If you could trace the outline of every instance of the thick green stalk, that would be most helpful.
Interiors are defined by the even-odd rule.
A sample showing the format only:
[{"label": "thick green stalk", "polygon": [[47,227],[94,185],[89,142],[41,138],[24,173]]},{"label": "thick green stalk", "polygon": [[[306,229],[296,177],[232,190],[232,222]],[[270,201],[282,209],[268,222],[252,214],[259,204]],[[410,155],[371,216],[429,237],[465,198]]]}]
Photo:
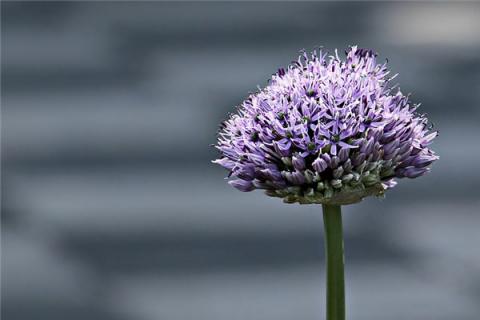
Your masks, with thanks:
[{"label": "thick green stalk", "polygon": [[341,209],[340,205],[323,205],[323,212],[325,235],[326,276],[327,293],[326,296],[326,320],[345,320],[345,295],[344,272],[344,256],[343,235]]}]

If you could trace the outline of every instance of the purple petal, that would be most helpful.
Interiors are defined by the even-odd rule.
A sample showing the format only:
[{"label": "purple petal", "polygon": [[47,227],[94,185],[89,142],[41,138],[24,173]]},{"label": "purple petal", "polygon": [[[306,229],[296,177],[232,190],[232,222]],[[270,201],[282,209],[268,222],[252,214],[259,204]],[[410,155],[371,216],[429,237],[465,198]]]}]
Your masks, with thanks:
[{"label": "purple petal", "polygon": [[336,155],[337,151],[337,146],[335,143],[331,145],[330,154],[335,155]]},{"label": "purple petal", "polygon": [[422,146],[426,146],[430,144],[434,138],[438,136],[438,132],[434,132],[424,137],[420,140],[420,142]]},{"label": "purple petal", "polygon": [[391,180],[384,181],[382,182],[382,186],[386,189],[390,189],[396,186],[397,184],[397,182],[393,179],[389,179]]},{"label": "purple petal", "polygon": [[249,192],[254,190],[255,188],[252,182],[253,181],[247,181],[239,179],[235,180],[232,180],[228,182],[230,185],[239,190],[243,192]]},{"label": "purple petal", "polygon": [[225,169],[232,170],[235,165],[235,162],[230,160],[227,158],[220,158],[222,159],[218,159],[211,162],[217,164],[218,164],[225,168]]},{"label": "purple petal", "polygon": [[346,142],[341,141],[337,144],[343,148],[347,149],[358,148],[358,146],[353,145],[345,143]]}]

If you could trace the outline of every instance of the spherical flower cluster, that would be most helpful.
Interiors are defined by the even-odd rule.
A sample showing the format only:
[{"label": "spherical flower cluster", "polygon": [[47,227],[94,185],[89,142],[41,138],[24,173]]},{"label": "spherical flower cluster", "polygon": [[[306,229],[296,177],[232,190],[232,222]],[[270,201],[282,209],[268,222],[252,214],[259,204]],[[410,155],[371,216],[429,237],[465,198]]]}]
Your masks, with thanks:
[{"label": "spherical flower cluster", "polygon": [[418,105],[412,105],[407,96],[389,86],[391,78],[386,63],[378,65],[374,51],[353,46],[346,53],[346,58],[343,62],[336,53],[330,56],[320,50],[310,54],[304,53],[286,69],[282,68],[274,74],[266,87],[248,97],[237,110],[221,126],[216,147],[221,153],[221,157],[213,162],[225,167],[235,179],[228,182],[241,191],[264,189],[267,195],[282,198],[288,203],[316,203],[341,205],[355,203],[369,195],[381,195],[396,184],[395,178],[417,178],[430,170],[429,165],[438,158],[428,147],[438,132],[430,132],[427,117],[416,112]]}]

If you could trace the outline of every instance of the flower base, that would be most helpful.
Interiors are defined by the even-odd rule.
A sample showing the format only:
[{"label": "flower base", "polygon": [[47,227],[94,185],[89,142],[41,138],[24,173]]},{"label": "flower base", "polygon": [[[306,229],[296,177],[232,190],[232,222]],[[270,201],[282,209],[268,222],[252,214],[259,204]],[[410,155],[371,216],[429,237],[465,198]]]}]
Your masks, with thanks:
[{"label": "flower base", "polygon": [[383,196],[388,187],[384,184],[379,182],[370,186],[366,186],[362,184],[354,187],[343,187],[340,191],[328,186],[324,191],[319,191],[312,188],[304,189],[297,187],[291,187],[280,190],[267,190],[265,193],[269,196],[283,198],[284,203],[314,204],[337,205],[344,205],[353,204],[359,202],[364,198],[370,196]]}]

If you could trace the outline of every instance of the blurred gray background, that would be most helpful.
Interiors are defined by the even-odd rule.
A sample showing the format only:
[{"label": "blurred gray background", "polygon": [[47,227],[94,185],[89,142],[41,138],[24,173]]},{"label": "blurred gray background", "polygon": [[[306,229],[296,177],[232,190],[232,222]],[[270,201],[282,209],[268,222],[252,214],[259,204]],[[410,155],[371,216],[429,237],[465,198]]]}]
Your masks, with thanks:
[{"label": "blurred gray background", "polygon": [[433,147],[441,157],[431,174],[413,181],[402,181],[384,200],[372,199],[344,208],[348,318],[362,320],[401,319],[478,320],[480,312],[479,128],[480,112],[480,3],[278,3],[56,2],[52,3],[2,2],[2,319],[204,320],[231,319],[280,320],[324,318],[324,282],[323,225],[320,206],[285,205],[258,192],[243,194],[225,184],[225,171],[209,162],[217,156],[209,145],[214,142],[218,123],[258,85],[264,85],[269,75],[295,58],[299,49],[321,45],[342,50],[352,44],[377,49],[381,59],[388,58],[403,91],[412,93],[441,133]]}]

